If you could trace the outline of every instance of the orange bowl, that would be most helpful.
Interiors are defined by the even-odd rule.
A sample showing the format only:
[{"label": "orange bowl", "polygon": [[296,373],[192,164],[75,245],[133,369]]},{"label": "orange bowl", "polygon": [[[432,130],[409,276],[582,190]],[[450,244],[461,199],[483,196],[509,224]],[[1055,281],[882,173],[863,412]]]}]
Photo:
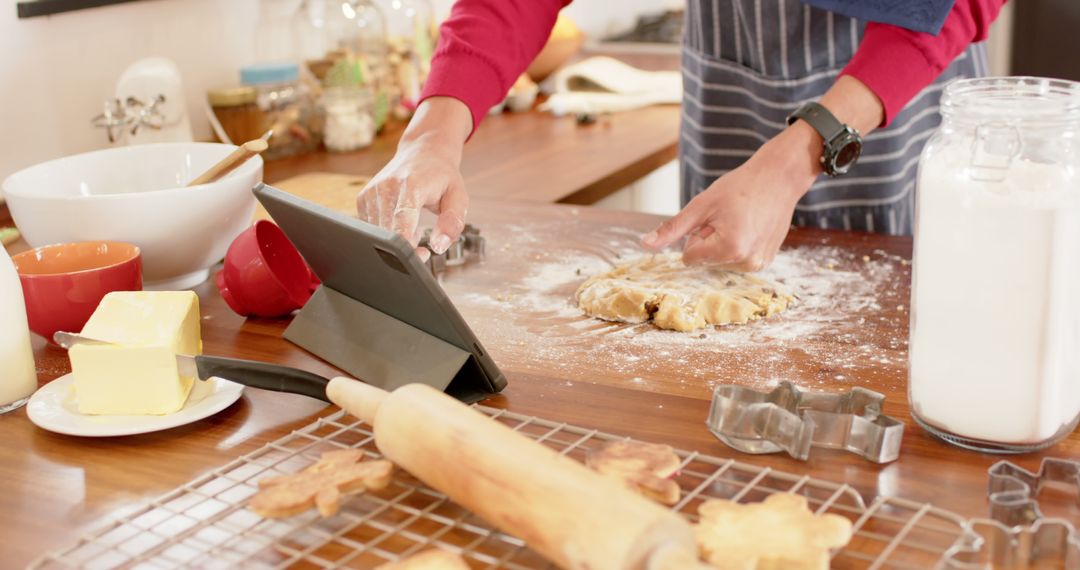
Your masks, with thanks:
[{"label": "orange bowl", "polygon": [[17,254],[12,259],[19,275],[24,295],[30,329],[51,342],[55,331],[79,332],[97,307],[102,297],[111,291],[142,290],[142,262],[139,248],[130,244],[118,242],[79,242],[45,246]]}]

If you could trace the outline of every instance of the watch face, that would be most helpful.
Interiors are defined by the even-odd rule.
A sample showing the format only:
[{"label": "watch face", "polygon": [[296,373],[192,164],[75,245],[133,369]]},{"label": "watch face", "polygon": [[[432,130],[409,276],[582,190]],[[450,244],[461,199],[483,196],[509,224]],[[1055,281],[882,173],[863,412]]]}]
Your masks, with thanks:
[{"label": "watch face", "polygon": [[833,170],[838,174],[846,173],[855,163],[861,152],[861,143],[856,136],[849,135],[841,138],[837,143],[836,147],[838,147],[833,159]]}]

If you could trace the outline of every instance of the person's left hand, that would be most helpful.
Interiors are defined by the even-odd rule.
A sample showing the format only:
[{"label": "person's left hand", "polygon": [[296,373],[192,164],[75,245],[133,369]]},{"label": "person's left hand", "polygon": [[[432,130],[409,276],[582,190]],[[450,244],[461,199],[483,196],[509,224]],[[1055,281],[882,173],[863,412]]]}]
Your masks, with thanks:
[{"label": "person's left hand", "polygon": [[732,271],[760,271],[771,263],[787,234],[797,202],[808,190],[822,168],[807,157],[813,153],[813,137],[801,128],[790,128],[765,144],[746,162],[718,179],[707,189],[696,197],[680,212],[642,239],[643,245],[656,251],[687,237],[682,257],[687,264],[713,263]]}]

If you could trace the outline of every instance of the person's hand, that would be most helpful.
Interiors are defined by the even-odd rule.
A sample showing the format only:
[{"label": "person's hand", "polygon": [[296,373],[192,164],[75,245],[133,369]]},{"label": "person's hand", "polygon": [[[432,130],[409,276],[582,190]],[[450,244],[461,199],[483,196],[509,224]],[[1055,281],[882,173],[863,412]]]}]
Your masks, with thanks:
[{"label": "person's hand", "polygon": [[428,245],[437,253],[443,253],[460,234],[463,228],[469,200],[459,170],[460,154],[440,143],[420,139],[415,141],[400,144],[394,157],[365,187],[358,195],[357,206],[360,219],[398,233],[414,246],[423,261],[431,254],[426,248],[416,247],[420,236],[418,228],[421,209],[426,208],[439,215]]},{"label": "person's hand", "polygon": [[[809,125],[800,119],[761,147],[747,162],[723,176],[690,202],[680,213],[643,238],[642,244],[656,251],[687,237],[683,253],[685,263],[713,263],[735,271],[759,271],[771,263],[786,236],[797,202],[808,190],[823,169],[820,163],[824,139]],[[850,75],[842,75],[819,101],[840,120],[865,136],[881,124],[885,116],[883,103],[869,87]]]},{"label": "person's hand", "polygon": [[746,162],[715,181],[710,187],[690,201],[682,211],[642,239],[643,245],[654,250],[661,249],[687,237],[682,256],[687,264],[710,263],[735,271],[759,271],[771,263],[787,234],[797,202],[808,190],[822,168],[811,159],[815,152],[820,156],[821,140],[807,124],[799,122],[765,144]]},{"label": "person's hand", "polygon": [[[472,118],[464,104],[455,99],[436,97],[424,101],[403,135],[394,157],[364,188],[357,197],[357,210],[360,219],[398,233],[415,247],[420,237],[418,227],[421,210],[425,208],[439,215],[429,242],[432,251],[441,254],[459,237],[464,227],[469,199],[460,172],[460,165],[463,145],[472,127]],[[416,252],[425,262],[430,255],[427,248],[417,247]]]}]

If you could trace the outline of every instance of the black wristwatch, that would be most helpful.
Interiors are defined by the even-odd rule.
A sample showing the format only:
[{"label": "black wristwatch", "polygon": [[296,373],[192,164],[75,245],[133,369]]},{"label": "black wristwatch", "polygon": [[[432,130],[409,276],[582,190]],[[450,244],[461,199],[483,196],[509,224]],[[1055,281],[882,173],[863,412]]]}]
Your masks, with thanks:
[{"label": "black wristwatch", "polygon": [[816,130],[824,139],[824,149],[820,160],[826,173],[830,176],[834,177],[847,173],[856,162],[861,153],[862,147],[862,139],[857,131],[839,121],[828,109],[816,102],[807,102],[786,118],[789,125],[800,119],[804,120]]}]

